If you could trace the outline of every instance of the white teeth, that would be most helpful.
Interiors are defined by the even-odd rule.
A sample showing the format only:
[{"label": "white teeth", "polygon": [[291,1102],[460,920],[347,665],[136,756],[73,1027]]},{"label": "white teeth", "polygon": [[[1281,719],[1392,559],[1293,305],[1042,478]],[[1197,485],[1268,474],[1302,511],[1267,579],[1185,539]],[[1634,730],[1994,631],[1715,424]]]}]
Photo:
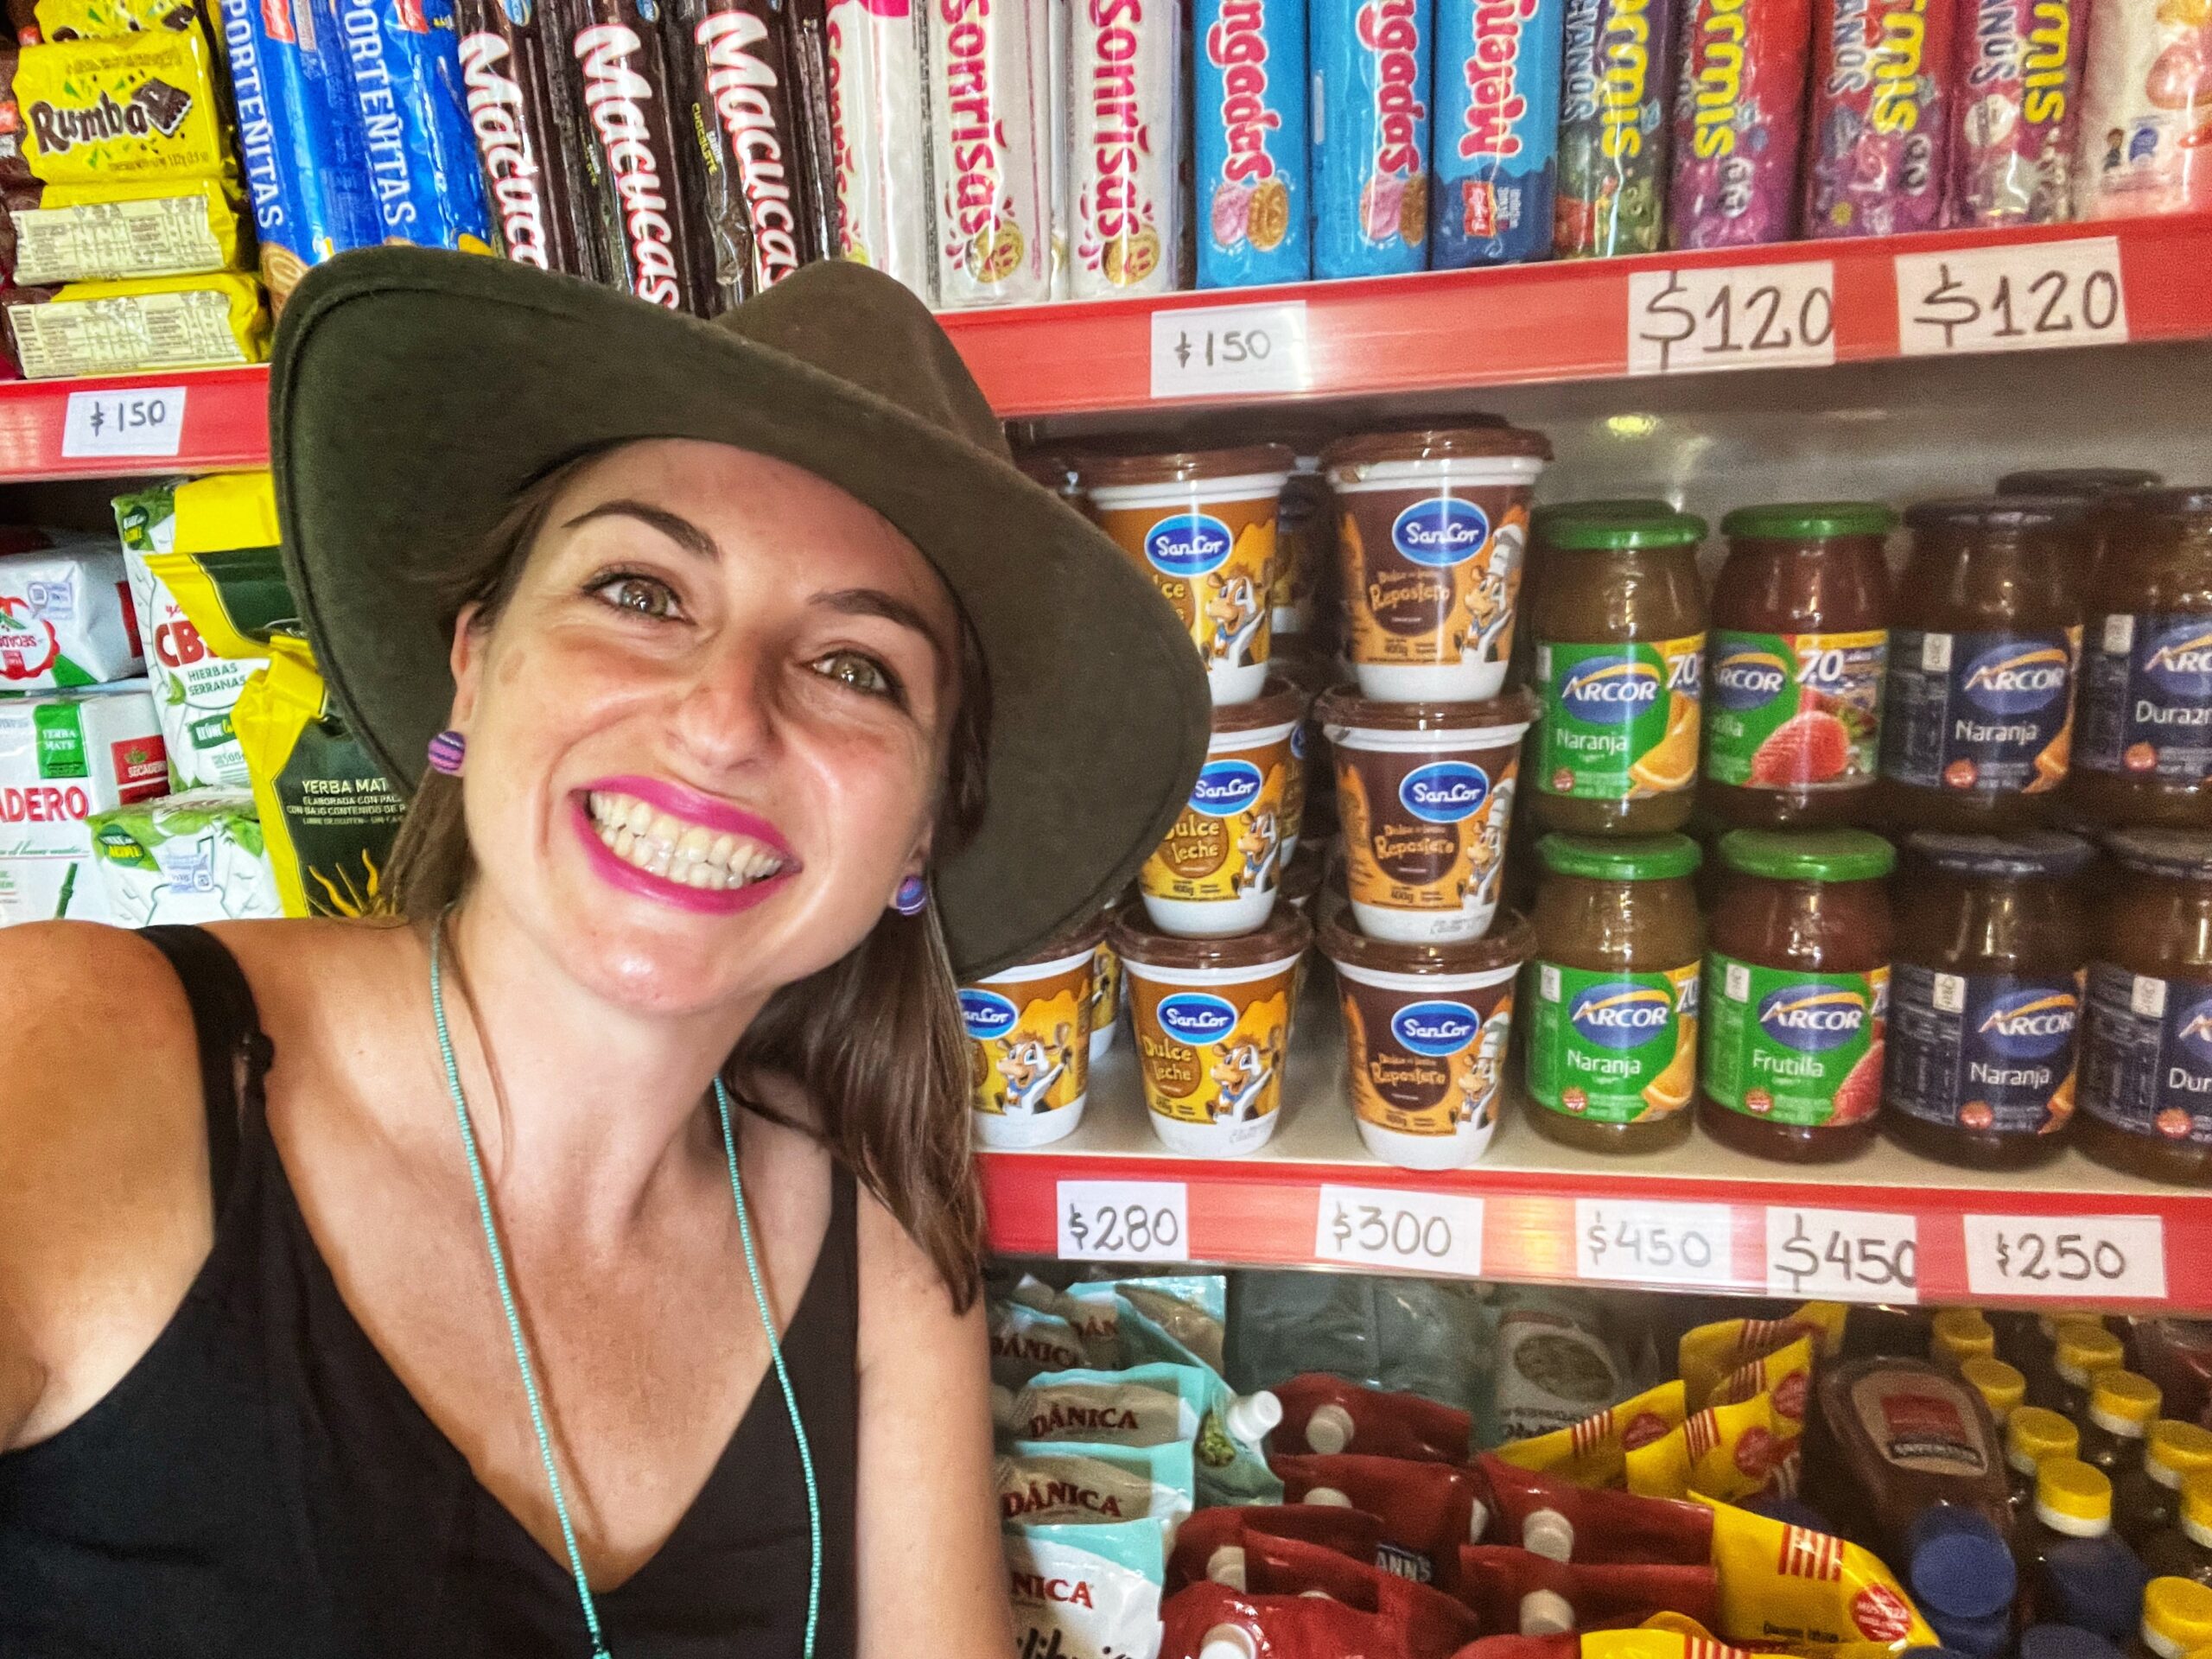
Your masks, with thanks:
[{"label": "white teeth", "polygon": [[683,828],[675,840],[675,849],[678,856],[695,861],[704,859],[713,842],[713,833],[702,826],[694,824]]},{"label": "white teeth", "polygon": [[732,855],[739,843],[736,836],[726,832],[715,837],[711,847],[705,855],[711,863],[728,868],[732,865]]},{"label": "white teeth", "polygon": [[646,803],[641,800],[632,800],[624,820],[632,830],[642,835],[651,827],[654,817],[654,810]]},{"label": "white teeth", "polygon": [[635,833],[626,826],[614,832],[613,849],[619,856],[628,857],[637,839]]},{"label": "white teeth", "polygon": [[781,859],[747,838],[686,822],[638,799],[611,791],[588,792],[586,804],[598,837],[620,859],[679,886],[709,891],[728,891],[777,873],[785,867]]}]

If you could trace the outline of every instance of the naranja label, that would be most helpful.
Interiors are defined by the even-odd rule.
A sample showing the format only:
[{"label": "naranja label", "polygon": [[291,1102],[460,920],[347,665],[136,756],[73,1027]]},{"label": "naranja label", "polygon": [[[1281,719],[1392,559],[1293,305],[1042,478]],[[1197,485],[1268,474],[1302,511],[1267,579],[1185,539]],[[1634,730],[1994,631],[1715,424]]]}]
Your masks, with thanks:
[{"label": "naranja label", "polygon": [[1291,753],[1291,734],[1249,749],[1215,752],[1201,770],[1181,816],[1140,871],[1141,890],[1155,898],[1197,901],[1225,901],[1274,889],[1280,880],[1280,852],[1290,775],[1296,762]]},{"label": "naranja label", "polygon": [[1272,611],[1270,595],[1274,568],[1277,499],[1273,493],[1244,500],[1211,502],[1195,508],[1100,508],[1099,522],[1136,561],[1181,617],[1209,671],[1264,664],[1270,654]]},{"label": "naranja label", "polygon": [[1893,635],[1882,746],[1882,770],[1888,778],[1905,785],[1959,791],[2044,793],[2057,789],[2069,769],[2074,704],[2073,681],[2081,639],[2079,626],[2025,633],[1897,631]]},{"label": "naranja label", "polygon": [[1357,664],[1427,665],[1504,662],[1510,655],[1526,542],[1530,486],[1524,485],[1487,486],[1343,491],[1339,543],[1352,660]]},{"label": "naranja label", "polygon": [[1839,1127],[1872,1118],[1882,1096],[1889,971],[1885,967],[1864,973],[1809,974],[1748,963],[1714,951],[1708,956],[1704,995],[1706,1007],[1704,1091],[1725,1107],[1753,1117],[1798,1127]]},{"label": "naranja label", "polygon": [[1701,634],[1671,640],[1540,644],[1535,656],[1540,704],[1535,783],[1546,794],[1614,802],[1688,789],[1696,778],[1705,637]]},{"label": "naranja label", "polygon": [[1359,748],[1348,738],[1334,745],[1349,896],[1360,904],[1401,910],[1452,912],[1496,904],[1519,753],[1517,738],[1491,748],[1421,753]]},{"label": "naranja label", "polygon": [[1280,1103],[1281,1074],[1287,1050],[1294,964],[1286,962],[1278,974],[1245,982],[1206,987],[1168,985],[1131,973],[1128,977],[1133,1020],[1149,1109],[1165,1117],[1190,1125],[1230,1127],[1250,1122],[1274,1114]]},{"label": "naranja label", "polygon": [[1533,965],[1536,989],[1528,1052],[1528,1090],[1539,1104],[1564,1116],[1612,1124],[1656,1121],[1688,1107],[1694,1090],[1701,964],[1694,963],[1667,971],[1590,970],[1540,961]]},{"label": "naranja label", "polygon": [[1444,1137],[1478,1129],[1495,1120],[1512,1012],[1514,976],[1508,972],[1490,986],[1409,991],[1363,983],[1341,971],[1338,978],[1343,1002],[1353,1109],[1365,1122],[1401,1134]]},{"label": "naranja label", "polygon": [[1706,777],[1719,785],[1754,789],[1827,790],[1864,786],[1873,782],[1877,772],[1881,696],[1887,655],[1888,633],[1878,630],[1846,633],[1777,634],[1721,631],[1712,635],[1705,698],[1704,765]]},{"label": "naranja label", "polygon": [[957,993],[963,1025],[971,1041],[971,1078],[975,1109],[995,1116],[1032,1117],[1071,1105],[1086,1089],[1093,958],[1087,953],[1046,977],[964,987]]}]

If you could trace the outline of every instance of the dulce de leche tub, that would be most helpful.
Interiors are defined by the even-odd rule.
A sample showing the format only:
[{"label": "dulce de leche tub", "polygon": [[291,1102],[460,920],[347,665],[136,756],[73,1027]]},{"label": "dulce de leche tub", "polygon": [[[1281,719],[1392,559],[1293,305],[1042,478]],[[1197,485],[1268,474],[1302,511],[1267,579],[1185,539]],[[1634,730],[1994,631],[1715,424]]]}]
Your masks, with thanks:
[{"label": "dulce de leche tub", "polygon": [[1425,1170],[1460,1168],[1481,1157],[1495,1131],[1505,1065],[1516,977],[1534,945],[1533,931],[1524,918],[1511,914],[1485,938],[1461,943],[1413,944],[1374,939],[1351,930],[1338,907],[1321,923],[1320,950],[1335,968],[1343,1014],[1351,1104],[1362,1139],[1373,1156],[1399,1166]]},{"label": "dulce de leche tub", "polygon": [[1188,937],[1217,937],[1250,931],[1266,924],[1275,906],[1283,865],[1287,861],[1286,807],[1299,760],[1293,742],[1303,710],[1297,690],[1276,681],[1255,701],[1214,707],[1208,755],[1178,822],[1139,871],[1139,885],[1152,925],[1165,932]]},{"label": "dulce de leche tub", "polygon": [[1289,1043],[1295,969],[1313,936],[1305,918],[1285,906],[1265,929],[1232,938],[1192,939],[1166,935],[1143,925],[1135,912],[1123,912],[1111,924],[1109,940],[1122,961],[1144,1091],[1153,1128],[1163,1144],[1179,1155],[1237,1156],[1256,1150],[1270,1138],[1279,1113],[1282,1071]]},{"label": "dulce de leche tub", "polygon": [[974,1116],[977,1141],[985,1147],[1029,1147],[1060,1140],[1078,1127],[1085,1104],[1090,1057],[1096,956],[1105,927],[1103,918],[1046,944],[1031,961],[1000,970],[989,978],[959,988],[958,998],[964,1028],[970,1040]]},{"label": "dulce de leche tub", "polygon": [[1269,657],[1279,500],[1294,460],[1284,446],[1258,445],[1229,449],[1096,457],[1084,462],[1084,479],[1099,523],[1147,574],[1183,619],[1209,672],[1213,700],[1217,705],[1245,702],[1262,695]]},{"label": "dulce de leche tub", "polygon": [[1336,499],[1348,652],[1363,693],[1377,699],[1476,701],[1496,696],[1504,684],[1510,660],[1534,486],[1552,453],[1541,434],[1501,425],[1377,434],[1342,440],[1325,451],[1322,461]]},{"label": "dulce de leche tub", "polygon": [[1534,713],[1526,691],[1478,702],[1385,702],[1360,696],[1346,685],[1325,693],[1316,706],[1333,754],[1349,899],[1359,931],[1377,938],[1412,943],[1478,939],[1488,931],[1497,912],[1522,741]]}]

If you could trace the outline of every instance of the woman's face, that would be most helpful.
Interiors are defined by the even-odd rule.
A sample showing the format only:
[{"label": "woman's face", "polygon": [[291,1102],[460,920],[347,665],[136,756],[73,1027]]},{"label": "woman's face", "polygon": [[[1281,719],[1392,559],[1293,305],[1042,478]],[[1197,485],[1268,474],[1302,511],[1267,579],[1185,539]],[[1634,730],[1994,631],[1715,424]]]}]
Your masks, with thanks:
[{"label": "woman's face", "polygon": [[639,1010],[683,1014],[762,995],[837,961],[873,928],[903,878],[923,866],[957,695],[958,613],[941,580],[917,549],[874,512],[827,482],[788,464],[718,444],[658,439],[626,446],[584,467],[556,499],[508,606],[487,628],[464,616],[454,645],[454,721],[468,741],[463,796],[479,891],[581,985]]}]

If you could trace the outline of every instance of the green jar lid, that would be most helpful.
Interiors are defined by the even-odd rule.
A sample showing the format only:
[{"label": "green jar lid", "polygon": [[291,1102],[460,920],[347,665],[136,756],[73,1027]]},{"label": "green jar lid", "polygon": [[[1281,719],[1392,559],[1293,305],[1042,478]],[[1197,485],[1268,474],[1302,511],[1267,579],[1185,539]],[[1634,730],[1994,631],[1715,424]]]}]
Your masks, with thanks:
[{"label": "green jar lid", "polygon": [[1669,510],[1653,513],[1635,504],[1568,503],[1548,516],[1542,524],[1544,537],[1553,547],[1573,550],[1620,551],[1694,547],[1704,539],[1707,527],[1703,518]]},{"label": "green jar lid", "polygon": [[1655,497],[1592,499],[1539,505],[1532,510],[1531,521],[1537,525],[1549,524],[1566,518],[1661,518],[1672,515],[1675,510],[1672,504],[1663,499]]},{"label": "green jar lid", "polygon": [[1896,853],[1890,841],[1866,830],[1847,830],[1814,831],[1733,830],[1722,836],[1717,847],[1723,864],[1728,868],[1772,880],[1806,881],[1841,881],[1875,879],[1887,875],[1896,865]]},{"label": "green jar lid", "polygon": [[1732,538],[1771,540],[1824,540],[1844,537],[1886,536],[1897,524],[1897,515],[1885,505],[1869,501],[1834,501],[1749,505],[1731,511],[1721,522],[1723,533]]},{"label": "green jar lid", "polygon": [[1540,839],[1536,850],[1546,869],[1555,873],[1600,880],[1637,880],[1675,878],[1691,874],[1701,863],[1702,849],[1686,835],[1675,834],[1623,837],[1609,837],[1550,833]]}]

